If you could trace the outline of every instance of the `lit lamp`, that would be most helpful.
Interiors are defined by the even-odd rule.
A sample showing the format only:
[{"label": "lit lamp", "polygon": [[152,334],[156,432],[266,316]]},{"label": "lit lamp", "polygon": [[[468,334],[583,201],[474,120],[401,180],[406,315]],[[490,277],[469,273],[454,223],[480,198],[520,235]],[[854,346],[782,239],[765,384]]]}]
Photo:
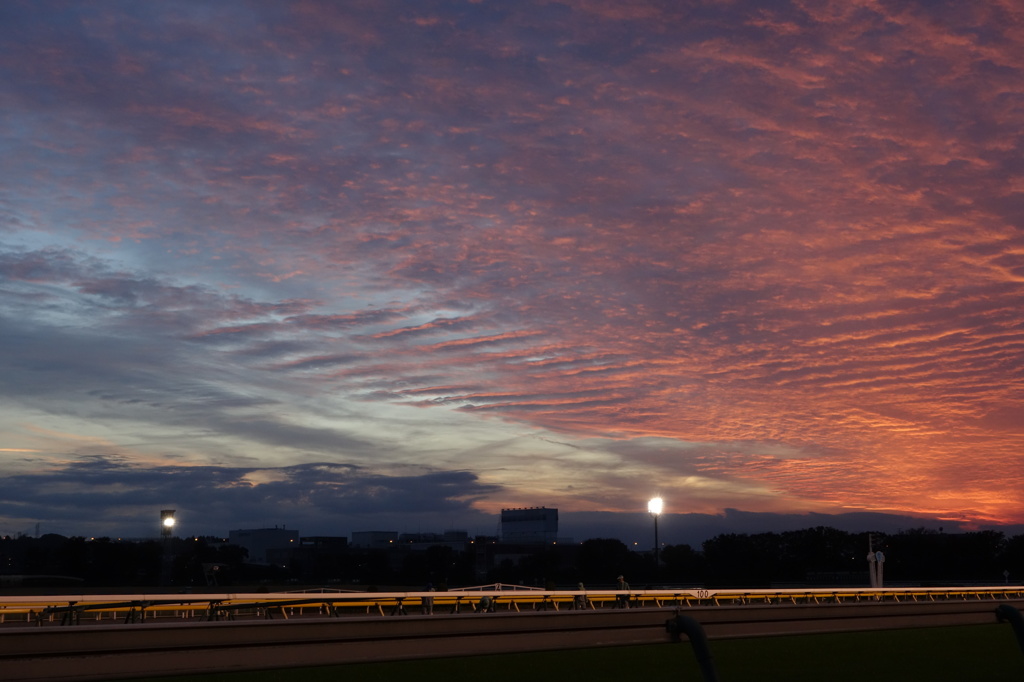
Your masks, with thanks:
[{"label": "lit lamp", "polygon": [[655,572],[659,566],[659,551],[658,528],[658,517],[663,509],[663,501],[661,497],[656,497],[648,501],[648,510],[654,519],[654,544]]},{"label": "lit lamp", "polygon": [[165,538],[171,537],[176,522],[175,517],[175,510],[161,510],[161,536]]}]

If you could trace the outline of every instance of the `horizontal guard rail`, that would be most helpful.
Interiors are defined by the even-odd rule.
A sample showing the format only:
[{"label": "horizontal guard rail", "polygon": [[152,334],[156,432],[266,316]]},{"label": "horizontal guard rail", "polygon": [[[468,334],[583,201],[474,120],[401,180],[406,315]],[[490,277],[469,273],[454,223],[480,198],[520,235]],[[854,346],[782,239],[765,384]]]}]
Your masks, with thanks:
[{"label": "horizontal guard rail", "polygon": [[289,609],[305,616],[305,610],[313,610],[315,615],[377,614],[402,616],[419,611],[440,615],[461,613],[468,608],[475,612],[563,610],[646,607],[697,606],[829,604],[871,602],[928,602],[967,600],[986,601],[1024,599],[1024,586],[965,588],[847,588],[732,590],[701,589],[504,591],[482,590],[467,592],[289,593],[256,593],[193,595],[170,594],[132,595],[0,596],[0,624],[32,623],[39,625],[58,621],[63,625],[77,625],[83,622],[82,614],[93,613],[99,621],[105,613],[112,619],[123,615],[126,623],[146,622],[147,618],[168,617],[208,620],[233,619],[243,613],[269,619],[276,613],[285,618],[289,618]]},{"label": "horizontal guard rail", "polygon": [[[657,607],[650,598],[643,608],[515,611],[509,601],[497,612],[385,617],[363,615],[340,618],[327,614],[287,620],[252,619],[215,622],[149,619],[146,625],[82,624],[72,627],[13,626],[0,628],[0,669],[6,682],[52,679],[73,680],[111,680],[127,677],[206,673],[218,671],[306,667],[358,662],[671,642],[665,619],[683,616],[700,624],[709,639],[997,623],[1024,607],[1024,592],[988,590],[981,600],[972,594],[948,599],[882,599],[882,591],[866,591],[860,600],[787,602],[774,592],[771,602],[750,598],[764,594],[741,590],[726,604],[724,590],[702,598],[703,602]],[[219,595],[221,601],[236,607],[292,602],[291,609],[324,601],[365,605],[367,600],[382,604],[398,595],[369,595],[295,595]],[[150,601],[149,609],[172,607],[153,596],[126,600],[95,600],[95,606]],[[404,599],[412,595],[438,598],[445,593],[401,593]],[[612,599],[618,592],[587,592]],[[655,591],[664,598],[682,593]],[[450,601],[467,603],[465,594]],[[478,601],[487,592],[471,595]]]}]

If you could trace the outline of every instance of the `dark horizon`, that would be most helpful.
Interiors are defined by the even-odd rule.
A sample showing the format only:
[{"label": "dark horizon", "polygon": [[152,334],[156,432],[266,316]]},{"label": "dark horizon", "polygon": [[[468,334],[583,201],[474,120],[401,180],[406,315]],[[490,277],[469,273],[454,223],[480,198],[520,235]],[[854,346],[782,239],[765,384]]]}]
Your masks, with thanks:
[{"label": "dark horizon", "polygon": [[[704,541],[720,535],[752,535],[762,533],[778,533],[824,527],[854,534],[874,533],[893,534],[920,529],[951,534],[985,531],[1001,532],[1008,538],[1024,534],[1024,525],[996,525],[977,527],[894,514],[873,513],[823,514],[763,514],[728,509],[718,515],[662,513],[659,517],[659,545],[688,545],[698,550]],[[211,530],[207,519],[202,530],[193,528],[187,511],[175,510],[178,523],[173,533],[175,537],[204,537],[227,538],[231,531],[276,528],[298,531],[301,537],[350,537],[357,532],[381,531],[399,534],[442,534],[447,531],[465,531],[471,536],[499,537],[500,533],[500,516],[486,517],[487,521],[461,525],[455,518],[440,526],[430,526],[421,522],[411,526],[409,517],[397,523],[380,522],[346,529],[281,522],[274,523],[228,524],[220,530]],[[559,512],[558,539],[577,543],[592,539],[616,539],[634,551],[651,552],[654,545],[653,519],[648,513],[578,512]],[[36,537],[51,534],[67,537],[105,537],[135,540],[160,539],[159,514],[154,514],[148,530],[133,534],[118,534],[59,531],[40,523],[38,531],[4,533],[0,535]]]}]

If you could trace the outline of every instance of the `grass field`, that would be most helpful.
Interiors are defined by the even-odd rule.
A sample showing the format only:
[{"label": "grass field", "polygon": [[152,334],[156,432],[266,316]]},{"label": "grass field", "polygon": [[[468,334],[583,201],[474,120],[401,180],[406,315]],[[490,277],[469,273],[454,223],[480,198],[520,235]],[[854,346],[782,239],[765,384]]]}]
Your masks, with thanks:
[{"label": "grass field", "polygon": [[[720,682],[762,682],[781,679],[787,682],[1020,682],[1024,679],[1024,657],[1009,625],[991,625],[711,641],[711,648]],[[407,680],[411,682],[570,682],[575,680],[628,682],[637,681],[702,680],[691,646],[685,640],[679,644],[671,644],[392,662],[243,673],[230,673],[168,678],[145,678],[150,682],[165,680],[177,682],[348,682]]]}]

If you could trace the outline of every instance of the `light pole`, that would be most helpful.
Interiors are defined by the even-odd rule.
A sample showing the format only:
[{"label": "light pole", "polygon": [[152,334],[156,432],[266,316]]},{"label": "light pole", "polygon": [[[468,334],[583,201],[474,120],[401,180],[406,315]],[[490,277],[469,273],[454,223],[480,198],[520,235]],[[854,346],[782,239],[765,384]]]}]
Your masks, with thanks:
[{"label": "light pole", "polygon": [[159,581],[161,585],[169,585],[171,581],[172,569],[173,568],[172,539],[176,522],[175,514],[177,510],[171,509],[164,509],[160,511],[161,535],[162,540],[161,557],[161,564]]},{"label": "light pole", "polygon": [[175,515],[176,510],[166,509],[161,511],[161,536],[165,539],[172,537],[174,527],[176,522]]},{"label": "light pole", "polygon": [[658,517],[662,511],[663,507],[663,500],[659,497],[655,497],[648,501],[648,510],[654,519],[654,548],[655,574],[657,574],[659,566],[659,551],[658,528]]}]

